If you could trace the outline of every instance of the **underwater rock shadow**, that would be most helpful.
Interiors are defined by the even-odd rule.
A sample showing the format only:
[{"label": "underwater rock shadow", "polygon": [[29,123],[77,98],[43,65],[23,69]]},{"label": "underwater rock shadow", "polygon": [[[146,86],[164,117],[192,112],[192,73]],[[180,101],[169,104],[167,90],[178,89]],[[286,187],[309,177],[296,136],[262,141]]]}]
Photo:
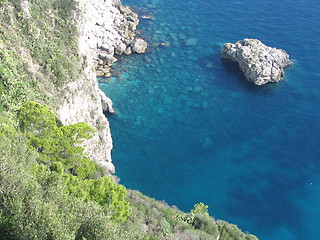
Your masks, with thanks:
[{"label": "underwater rock shadow", "polygon": [[229,59],[220,58],[222,65],[222,66],[227,74],[230,75],[237,77],[241,82],[247,83],[247,85],[252,85],[253,83],[247,81],[247,80],[244,74],[241,70],[238,63]]},{"label": "underwater rock shadow", "polygon": [[231,84],[233,84],[237,85],[241,88],[246,90],[250,92],[256,92],[254,93],[261,92],[259,93],[265,92],[265,90],[269,88],[265,86],[267,85],[262,86],[258,86],[254,84],[254,83],[247,80],[244,74],[240,68],[238,63],[229,59],[225,59],[220,57],[220,62],[222,67],[221,72],[222,70],[224,74],[229,76],[229,80],[230,78],[232,80]]},{"label": "underwater rock shadow", "polygon": [[204,56],[198,57],[196,61],[194,62],[197,64],[205,71],[214,72],[219,71],[221,70],[220,63],[220,57],[221,47],[216,45],[209,47],[210,51],[208,51],[206,56]]},{"label": "underwater rock shadow", "polygon": [[220,70],[217,74],[218,77],[217,82],[226,85],[227,83],[229,88],[235,91],[244,91],[253,96],[261,97],[265,96],[269,96],[277,88],[283,84],[283,82],[275,83],[270,83],[263,85],[259,86],[254,84],[254,83],[247,80],[244,74],[240,68],[238,63],[233,61],[229,59],[222,59],[219,55],[220,63],[219,61]]},{"label": "underwater rock shadow", "polygon": [[[199,65],[203,71],[215,74],[215,84],[224,88],[226,85],[230,88],[234,90],[238,90],[243,89],[256,91],[259,87],[253,83],[248,81],[241,70],[237,62],[235,62],[229,59],[222,59],[220,55],[221,50],[215,47],[214,53],[210,53],[206,56],[200,57],[194,62]],[[260,87],[261,90],[261,85]]]},{"label": "underwater rock shadow", "polygon": [[238,63],[229,59],[220,58],[222,67],[222,69],[227,75],[232,76],[233,82],[234,84],[238,84],[241,87],[247,90],[248,92],[253,93],[257,95],[268,95],[272,90],[276,88],[281,84],[283,84],[283,81],[278,83],[270,83],[263,85],[259,86],[250,81],[249,82],[240,68]]}]

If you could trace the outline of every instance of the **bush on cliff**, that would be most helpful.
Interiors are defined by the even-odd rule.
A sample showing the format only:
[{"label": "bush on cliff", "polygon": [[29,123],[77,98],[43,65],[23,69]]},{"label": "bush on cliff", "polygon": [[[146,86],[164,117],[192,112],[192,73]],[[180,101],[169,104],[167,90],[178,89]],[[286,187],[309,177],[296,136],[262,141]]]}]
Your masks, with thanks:
[{"label": "bush on cliff", "polygon": [[22,132],[25,133],[31,147],[39,153],[39,160],[48,164],[52,162],[59,161],[71,170],[72,169],[77,175],[77,166],[83,162],[91,162],[83,153],[84,148],[80,144],[86,139],[90,139],[94,131],[91,126],[82,122],[65,126],[60,126],[52,111],[50,111],[48,107],[32,101],[29,101],[23,104],[18,113],[19,125]]},{"label": "bush on cliff", "polygon": [[55,240],[94,239],[98,240],[111,239],[113,235],[117,237],[118,226],[111,221],[112,216],[105,208],[92,201],[86,201],[69,194],[66,186],[62,178],[56,173],[46,169],[40,178],[32,172],[33,159],[23,141],[23,137],[17,134],[17,138],[3,137],[0,143],[0,206],[0,238],[8,240]]},{"label": "bush on cliff", "polygon": [[58,126],[60,125],[53,113],[48,107],[33,101],[29,101],[24,104],[18,112],[19,125],[21,130],[25,135],[28,141],[29,150],[37,152],[38,162],[33,167],[36,175],[38,179],[45,174],[47,170],[58,173],[57,177],[63,178],[71,194],[84,200],[92,200],[105,207],[110,212],[112,212],[112,218],[117,221],[122,222],[129,216],[130,210],[129,203],[124,199],[126,195],[126,189],[121,185],[117,184],[107,176],[103,176],[92,180],[92,176],[98,177],[101,171],[100,167],[88,158],[84,153],[84,147],[79,145],[86,139],[90,139],[94,130],[87,123],[80,123],[63,126]]}]

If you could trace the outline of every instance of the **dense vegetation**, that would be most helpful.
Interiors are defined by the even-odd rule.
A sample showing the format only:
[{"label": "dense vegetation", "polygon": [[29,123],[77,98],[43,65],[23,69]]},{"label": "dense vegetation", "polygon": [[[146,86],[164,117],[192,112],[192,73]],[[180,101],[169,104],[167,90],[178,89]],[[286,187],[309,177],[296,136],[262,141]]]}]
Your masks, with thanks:
[{"label": "dense vegetation", "polygon": [[0,0],[0,92],[2,92],[0,102],[6,107],[15,110],[28,99],[37,99],[50,104],[58,97],[57,87],[61,86],[66,82],[74,80],[81,74],[81,59],[79,59],[76,42],[78,34],[77,29],[70,19],[76,7],[76,3],[72,0],[52,0],[48,1],[36,0],[23,1],[17,0],[12,1],[6,0]]},{"label": "dense vegetation", "polygon": [[76,7],[74,0],[29,0],[27,5],[19,0],[12,1],[0,0],[0,158],[0,239],[13,240],[54,240],[58,239],[93,240],[114,239],[118,240],[143,239],[185,239],[256,240],[254,236],[242,233],[236,226],[209,216],[207,206],[202,203],[197,204],[188,214],[164,203],[149,198],[136,191],[132,191],[119,184],[99,166],[90,160],[84,152],[83,141],[92,137],[94,130],[86,122],[63,126],[56,117],[53,110],[62,85],[69,81],[73,81],[82,73],[76,45],[77,31],[72,22],[72,14]]}]

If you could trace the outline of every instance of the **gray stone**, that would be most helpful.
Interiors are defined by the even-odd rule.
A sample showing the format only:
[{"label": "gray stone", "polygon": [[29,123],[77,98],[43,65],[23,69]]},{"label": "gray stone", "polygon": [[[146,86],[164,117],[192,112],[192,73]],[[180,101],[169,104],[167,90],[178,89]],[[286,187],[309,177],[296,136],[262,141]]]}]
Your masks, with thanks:
[{"label": "gray stone", "polygon": [[113,4],[114,7],[119,8],[123,5],[122,4],[120,0],[113,0],[112,4]]},{"label": "gray stone", "polygon": [[115,51],[116,54],[118,55],[122,55],[122,54],[126,49],[127,48],[126,43],[125,45],[122,41],[117,47]]},{"label": "gray stone", "polygon": [[118,60],[112,55],[108,55],[108,54],[104,52],[100,52],[99,55],[99,60],[100,58],[103,62],[103,63],[108,65],[112,64]]},{"label": "gray stone", "polygon": [[263,44],[260,40],[254,39],[246,39],[238,41],[235,44],[231,43],[225,43],[220,57],[230,59],[239,63],[240,68],[243,72],[248,81],[252,81],[257,85],[261,85],[265,84],[269,82],[279,82],[283,78],[284,72],[284,67],[288,66],[291,62],[289,59],[289,55],[283,50],[270,47]]},{"label": "gray stone", "polygon": [[121,6],[120,5],[119,10],[122,14],[130,15],[130,13],[132,13],[131,9],[127,6]]},{"label": "gray stone", "polygon": [[131,54],[132,52],[131,47],[128,47],[123,53],[127,55]]},{"label": "gray stone", "polygon": [[112,54],[113,55],[115,50],[114,47],[107,44],[102,44],[101,46],[101,50],[105,51],[109,54]]},{"label": "gray stone", "polygon": [[131,32],[132,31],[136,30],[136,24],[133,22],[128,22],[128,28]]},{"label": "gray stone", "polygon": [[131,46],[132,52],[140,53],[144,53],[147,47],[147,42],[142,39],[139,38],[135,39],[135,40],[131,42]]},{"label": "gray stone", "polygon": [[104,112],[108,112],[112,114],[116,112],[114,110],[113,108],[113,104],[111,99],[106,96],[104,92],[100,89],[99,88],[100,99],[101,97],[102,108]]}]

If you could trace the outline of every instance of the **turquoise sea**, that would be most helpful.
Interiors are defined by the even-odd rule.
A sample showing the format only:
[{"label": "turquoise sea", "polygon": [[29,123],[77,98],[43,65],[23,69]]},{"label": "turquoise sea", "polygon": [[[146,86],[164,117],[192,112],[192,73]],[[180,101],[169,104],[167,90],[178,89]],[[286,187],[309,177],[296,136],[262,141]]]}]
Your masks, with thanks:
[{"label": "turquoise sea", "polygon": [[[113,101],[117,114],[109,117],[114,144],[113,159],[121,183],[130,188],[139,190],[149,196],[176,206],[185,211],[189,211],[195,203],[202,202],[208,205],[211,216],[237,224],[244,231],[248,231],[256,235],[262,240],[320,240],[320,34],[320,2],[308,0],[191,0],[123,0],[123,4],[131,6],[140,15],[151,15],[152,19],[141,18],[137,34],[148,41],[149,47],[147,54],[135,54],[119,59],[111,71],[120,76],[111,78],[100,86]],[[224,42],[234,42],[245,38],[257,38],[269,46],[285,49],[290,55],[293,64],[286,69],[284,80],[279,83],[260,86],[247,82],[236,64],[221,60],[220,53]]]}]

